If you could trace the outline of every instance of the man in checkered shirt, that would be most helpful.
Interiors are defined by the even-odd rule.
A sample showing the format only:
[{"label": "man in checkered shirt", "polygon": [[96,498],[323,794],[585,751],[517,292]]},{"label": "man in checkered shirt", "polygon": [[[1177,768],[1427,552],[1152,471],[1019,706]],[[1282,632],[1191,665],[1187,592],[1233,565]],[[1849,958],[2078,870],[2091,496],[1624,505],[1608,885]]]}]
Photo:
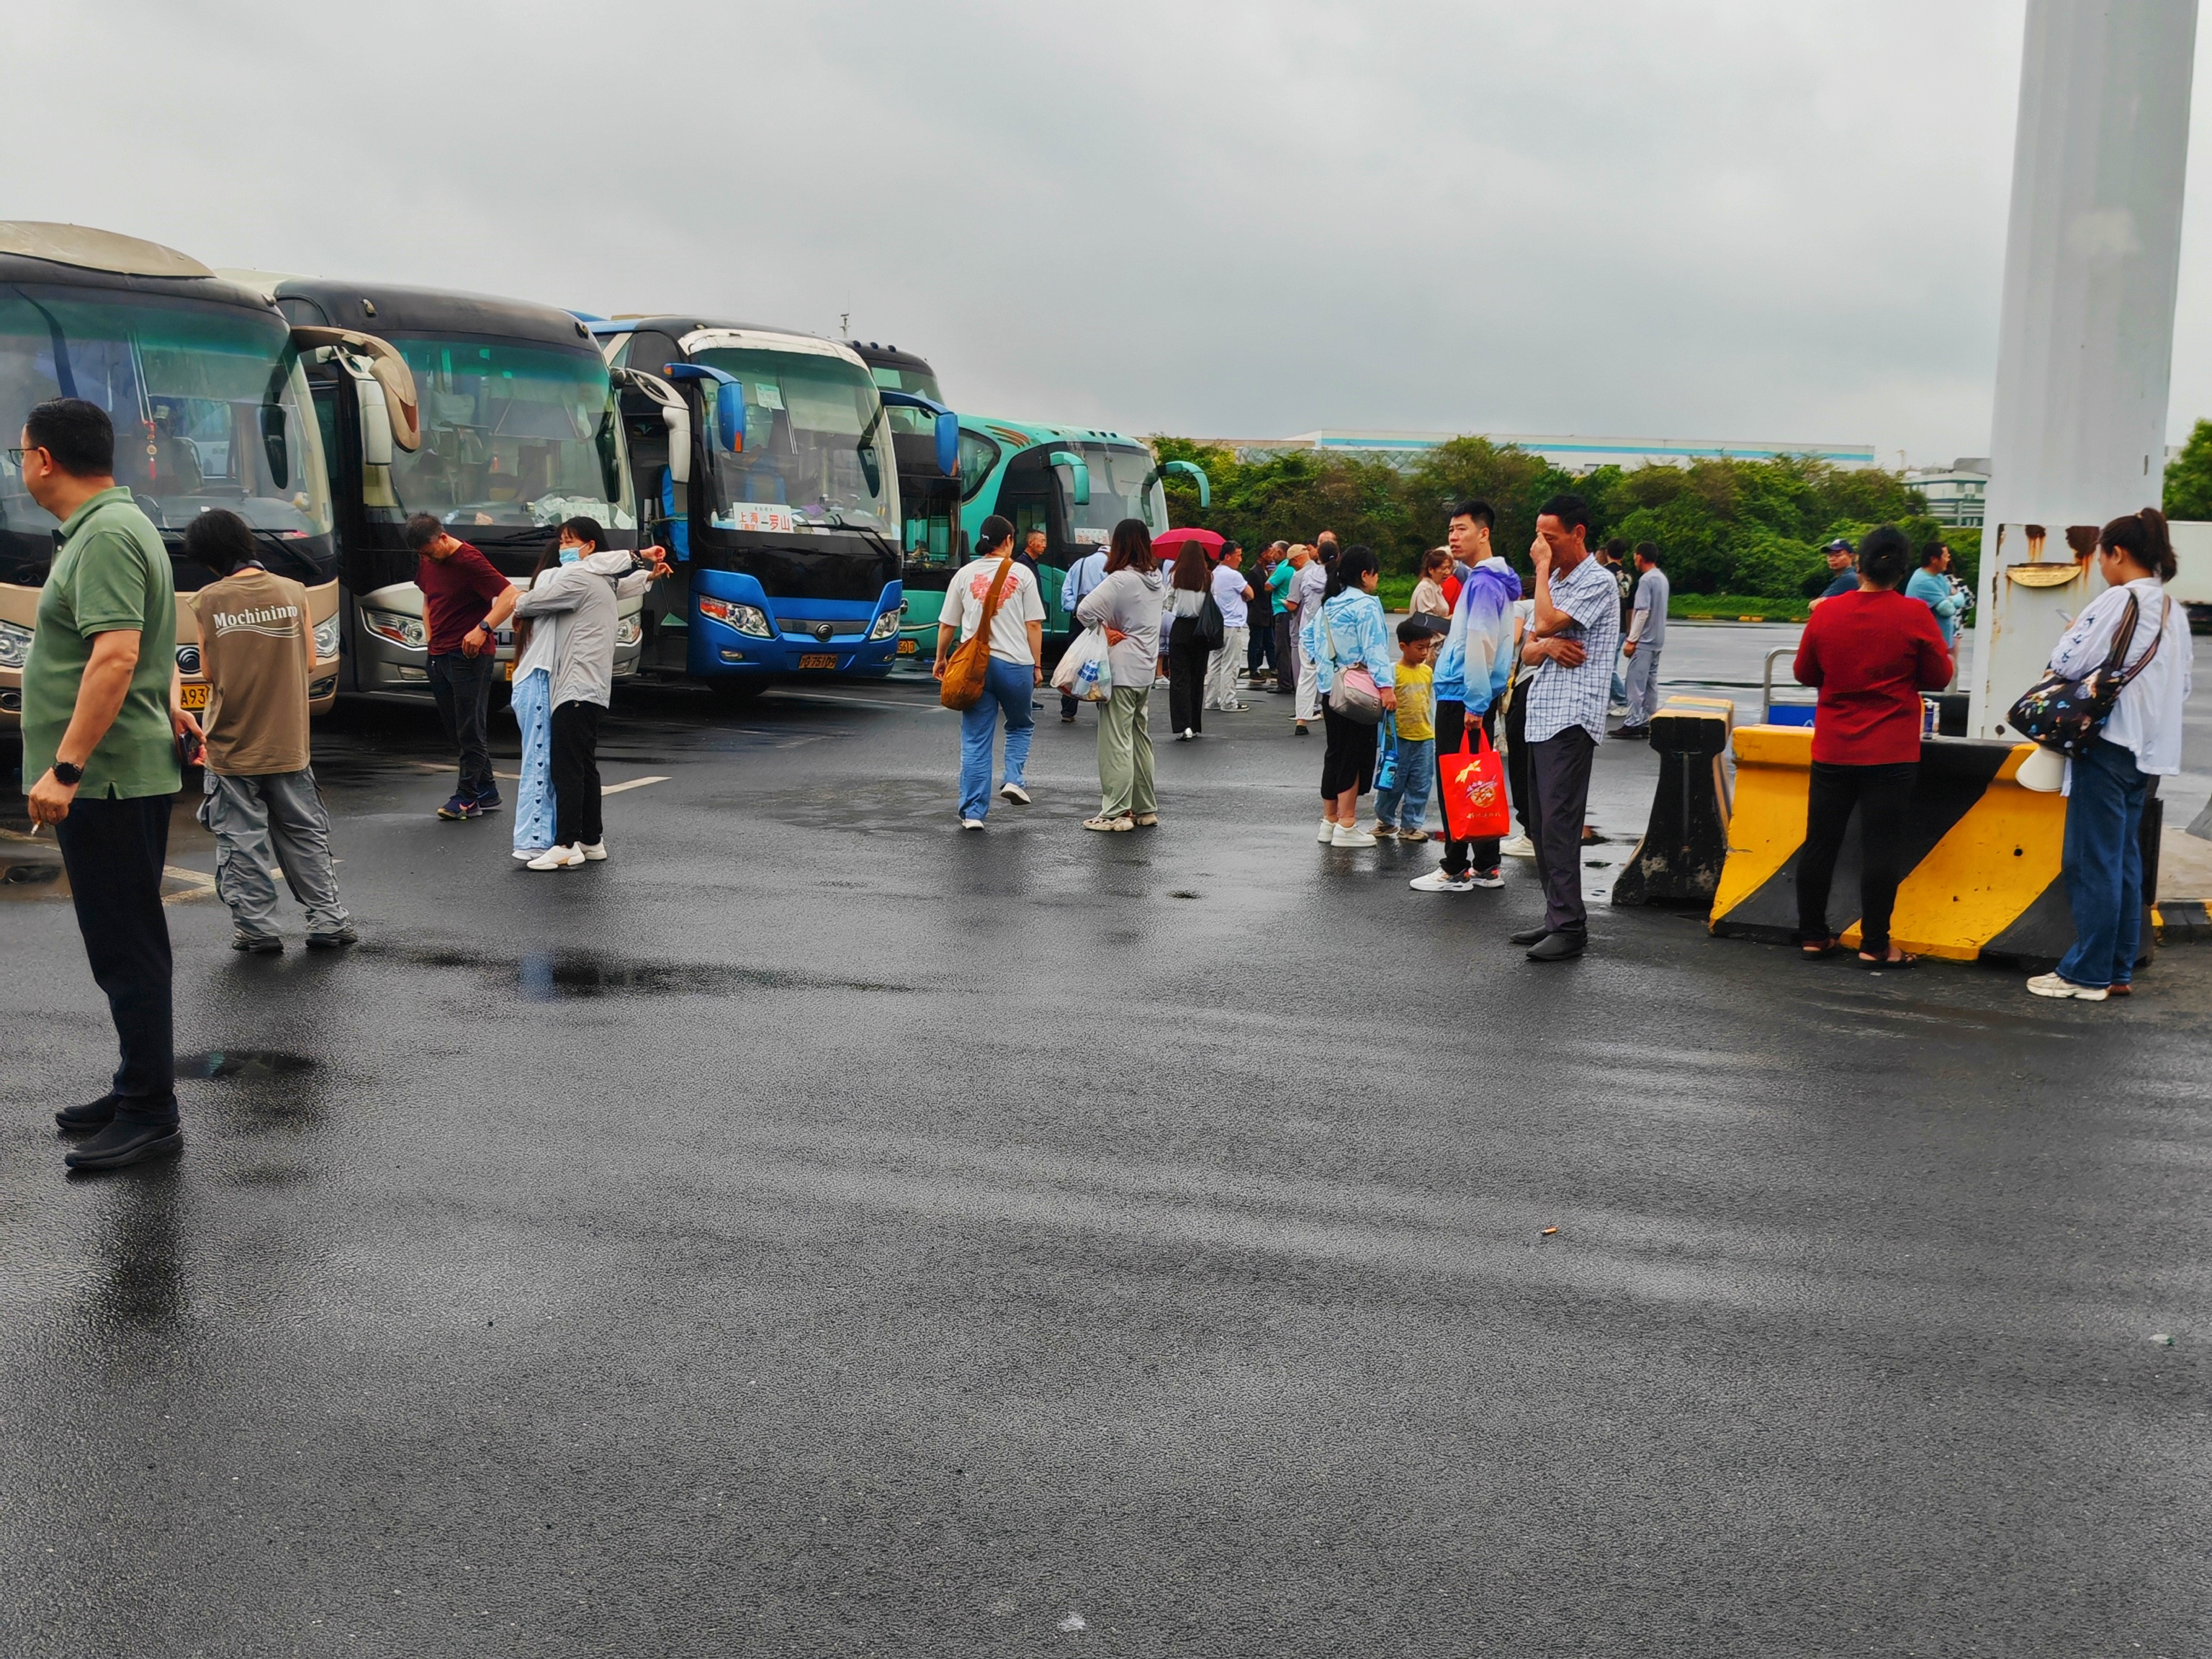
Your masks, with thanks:
[{"label": "man in checkered shirt", "polygon": [[1534,565],[1534,608],[1526,632],[1523,660],[1537,666],[1527,692],[1525,740],[1528,749],[1532,799],[1528,827],[1547,900],[1544,925],[1512,937],[1533,961],[1559,961],[1579,956],[1586,946],[1587,919],[1581,891],[1581,844],[1590,772],[1596,746],[1604,738],[1613,666],[1620,636],[1620,594],[1614,578],[1587,547],[1589,507],[1579,496],[1560,494],[1544,503],[1530,555]]}]

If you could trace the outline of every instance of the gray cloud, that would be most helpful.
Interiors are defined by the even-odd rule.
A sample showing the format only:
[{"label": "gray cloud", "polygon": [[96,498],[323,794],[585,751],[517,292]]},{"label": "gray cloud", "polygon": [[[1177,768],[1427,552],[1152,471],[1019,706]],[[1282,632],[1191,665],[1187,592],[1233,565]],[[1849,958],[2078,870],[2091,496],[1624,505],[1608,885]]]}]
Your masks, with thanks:
[{"label": "gray cloud", "polygon": [[[14,18],[0,96],[10,168],[0,215],[91,222],[170,242],[210,260],[512,292],[601,312],[681,307],[831,333],[848,310],[856,333],[925,352],[963,407],[1151,430],[1260,435],[1333,425],[1869,441],[1925,460],[1979,449],[1986,437],[2021,28],[2020,0],[1925,3],[680,3],[133,4],[96,2]],[[2210,262],[2197,235],[2185,242],[2175,421],[2212,408]]]}]

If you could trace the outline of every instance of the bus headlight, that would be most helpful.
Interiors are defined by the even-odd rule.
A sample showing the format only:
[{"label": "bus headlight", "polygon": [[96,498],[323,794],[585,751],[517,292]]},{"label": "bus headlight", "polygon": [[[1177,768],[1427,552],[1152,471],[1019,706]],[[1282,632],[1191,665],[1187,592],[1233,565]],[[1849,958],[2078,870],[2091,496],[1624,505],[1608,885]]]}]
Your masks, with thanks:
[{"label": "bus headlight", "polygon": [[885,613],[878,617],[867,635],[869,641],[879,641],[893,637],[898,631],[902,612],[895,610]]},{"label": "bus headlight", "polygon": [[376,611],[365,611],[362,613],[363,624],[377,636],[410,649],[423,649],[427,643],[427,634],[422,619]]},{"label": "bus headlight", "polygon": [[27,663],[33,635],[33,630],[5,622],[0,622],[0,669],[21,670]]},{"label": "bus headlight", "polygon": [[747,604],[702,595],[696,600],[700,611],[704,616],[724,623],[740,633],[761,638],[774,638],[774,633],[765,612],[759,608]]},{"label": "bus headlight", "polygon": [[641,641],[642,635],[641,616],[634,615],[619,621],[614,639],[618,647],[629,647],[636,645]]},{"label": "bus headlight", "polygon": [[338,620],[334,617],[315,625],[313,631],[313,641],[315,655],[319,660],[337,658],[340,648],[340,632]]}]

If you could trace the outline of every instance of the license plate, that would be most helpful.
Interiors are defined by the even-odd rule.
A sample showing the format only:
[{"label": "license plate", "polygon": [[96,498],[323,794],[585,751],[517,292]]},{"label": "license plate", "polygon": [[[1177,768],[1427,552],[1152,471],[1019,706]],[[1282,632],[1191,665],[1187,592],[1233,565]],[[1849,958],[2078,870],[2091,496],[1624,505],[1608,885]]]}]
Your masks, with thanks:
[{"label": "license plate", "polygon": [[832,653],[806,653],[799,657],[799,666],[801,670],[834,670],[837,665],[837,657]]},{"label": "license plate", "polygon": [[180,686],[180,706],[186,710],[204,709],[209,705],[211,688],[204,684],[188,684]]}]

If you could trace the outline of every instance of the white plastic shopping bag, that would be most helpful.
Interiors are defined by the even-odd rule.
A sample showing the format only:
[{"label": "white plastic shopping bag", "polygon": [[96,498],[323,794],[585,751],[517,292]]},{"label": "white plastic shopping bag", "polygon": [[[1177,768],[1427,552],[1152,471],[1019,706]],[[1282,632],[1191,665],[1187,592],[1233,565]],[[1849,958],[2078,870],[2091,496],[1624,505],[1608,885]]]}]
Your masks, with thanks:
[{"label": "white plastic shopping bag", "polygon": [[1051,682],[1055,688],[1082,701],[1103,701],[1110,696],[1112,685],[1108,643],[1103,628],[1091,626],[1071,642],[1054,671]]}]

